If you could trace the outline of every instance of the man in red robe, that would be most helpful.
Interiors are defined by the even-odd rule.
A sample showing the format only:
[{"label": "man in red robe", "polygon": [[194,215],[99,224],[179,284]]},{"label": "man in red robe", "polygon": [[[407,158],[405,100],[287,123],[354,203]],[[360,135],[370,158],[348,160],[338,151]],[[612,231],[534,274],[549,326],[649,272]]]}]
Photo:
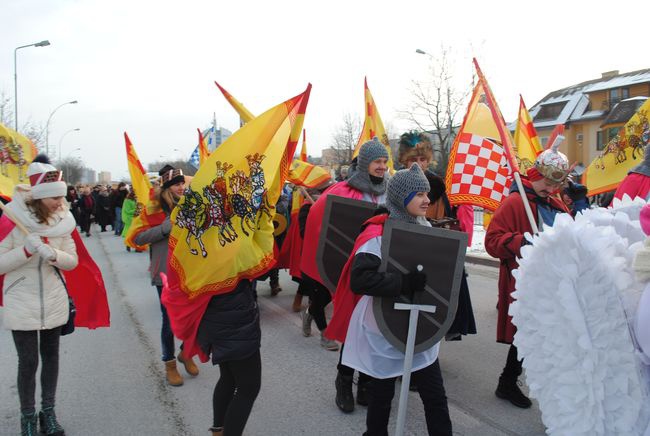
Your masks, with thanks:
[{"label": "man in red robe", "polygon": [[[511,272],[518,268],[521,247],[530,243],[525,237],[525,233],[532,234],[532,227],[525,211],[521,193],[514,183],[509,196],[505,198],[494,214],[485,237],[486,251],[492,256],[500,259],[497,332],[497,342],[511,344],[506,363],[499,380],[495,393],[498,397],[508,400],[517,407],[528,408],[532,404],[529,398],[520,390],[517,382],[522,370],[522,360],[517,359],[517,348],[512,344],[516,328],[511,322],[512,317],[508,315],[509,306],[513,299],[510,294],[515,291],[516,284]],[[546,226],[551,226],[557,214],[568,212],[564,203],[553,195],[564,183],[569,171],[568,159],[555,148],[547,150],[539,155],[533,167],[528,170],[527,177],[522,177],[523,188],[532,210],[532,214],[540,231]]]},{"label": "man in red robe", "polygon": [[633,199],[638,196],[647,201],[650,196],[650,144],[644,148],[644,160],[638,165],[631,169],[618,187],[614,195],[614,198],[622,199],[623,195],[627,194]]}]

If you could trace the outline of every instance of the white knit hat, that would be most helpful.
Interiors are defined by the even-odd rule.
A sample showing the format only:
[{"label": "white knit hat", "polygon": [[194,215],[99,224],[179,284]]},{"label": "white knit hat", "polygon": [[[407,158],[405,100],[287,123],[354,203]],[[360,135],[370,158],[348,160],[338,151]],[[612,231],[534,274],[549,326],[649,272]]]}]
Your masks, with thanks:
[{"label": "white knit hat", "polygon": [[30,180],[32,199],[41,199],[51,197],[62,197],[66,196],[67,190],[67,185],[62,179],[62,172],[51,165],[47,156],[42,155],[38,155],[29,166],[26,174]]}]

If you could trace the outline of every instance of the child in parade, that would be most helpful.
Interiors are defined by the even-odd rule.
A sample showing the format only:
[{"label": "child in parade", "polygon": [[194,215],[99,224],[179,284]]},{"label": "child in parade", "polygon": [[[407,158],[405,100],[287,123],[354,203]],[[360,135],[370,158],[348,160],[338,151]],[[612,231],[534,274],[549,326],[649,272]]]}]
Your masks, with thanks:
[{"label": "child in parade", "polygon": [[[505,366],[499,378],[498,386],[495,392],[496,396],[509,401],[514,405],[521,408],[529,408],[532,404],[530,400],[521,390],[518,385],[518,378],[522,373],[522,361],[517,358],[517,347],[512,343],[517,329],[512,323],[512,318],[508,313],[509,307],[513,300],[511,293],[515,291],[516,286],[512,271],[518,268],[518,260],[521,256],[521,248],[529,243],[523,234],[532,232],[532,227],[525,211],[522,194],[514,182],[509,194],[503,201],[493,216],[485,236],[485,247],[488,254],[501,260],[499,273],[498,292],[497,342],[510,345]],[[523,187],[539,231],[546,225],[552,225],[557,214],[569,212],[564,203],[554,196],[565,182],[569,171],[569,164],[565,155],[559,152],[556,146],[539,154],[532,168],[528,168],[526,176],[521,177]]]},{"label": "child in parade", "polygon": [[[328,349],[337,350],[330,344],[333,338],[323,333],[327,326],[324,313],[324,308],[331,300],[331,292],[322,284],[316,261],[316,253],[327,195],[334,195],[379,204],[384,203],[387,179],[384,177],[387,170],[388,155],[385,146],[376,138],[361,145],[359,152],[356,168],[349,179],[332,185],[315,203],[310,209],[306,223],[301,264],[302,279],[310,285],[312,302],[305,316],[312,316],[321,333],[321,345]],[[354,369],[343,364],[339,358],[337,378],[335,382],[336,392],[335,402],[341,411],[348,413],[354,411],[354,398],[352,390]],[[359,372],[357,396],[357,402],[362,405],[366,405],[365,390],[368,377]],[[307,322],[303,322],[303,333],[305,329]]]},{"label": "child in parade", "polygon": [[[426,274],[415,271],[405,274],[393,272],[380,272],[383,225],[388,220],[398,220],[417,225],[431,226],[425,218],[429,202],[429,183],[418,164],[413,164],[410,169],[400,170],[388,181],[386,206],[389,213],[375,216],[365,223],[362,232],[356,241],[353,253],[345,266],[336,290],[335,313],[327,333],[345,336],[345,346],[342,358],[344,364],[372,377],[367,386],[368,408],[366,420],[367,436],[388,435],[388,424],[397,376],[403,375],[404,353],[391,345],[378,329],[372,308],[374,297],[395,297],[403,295],[410,299],[416,293],[424,291],[426,283]],[[452,427],[438,358],[439,344],[435,344],[430,349],[414,354],[412,375],[423,403],[429,435],[452,435]]]},{"label": "child in parade", "polygon": [[[68,293],[56,269],[67,271],[76,268],[78,261],[74,240],[71,235],[77,226],[65,200],[66,186],[61,177],[61,172],[51,165],[45,156],[40,155],[28,166],[27,175],[31,185],[17,185],[12,200],[7,206],[12,215],[31,232],[26,237],[17,226],[3,236],[0,246],[0,274],[4,274],[4,326],[12,333],[18,356],[18,374],[17,387],[21,411],[21,434],[25,436],[36,436],[38,419],[40,431],[49,436],[64,436],[64,430],[58,422],[54,411],[59,367],[59,345],[62,326],[67,323],[69,314]],[[41,411],[36,416],[35,403],[36,374],[39,362],[39,348],[42,363],[41,376]]]},{"label": "child in parade", "polygon": [[[167,165],[159,171],[162,185],[158,195],[158,201],[166,216],[162,224],[148,228],[135,236],[134,240],[137,245],[145,245],[150,244],[150,269],[152,285],[157,287],[159,302],[163,284],[159,273],[166,273],[168,249],[168,241],[172,226],[170,219],[171,212],[176,206],[184,191],[185,181],[182,171]],[[176,367],[174,337],[165,307],[160,303],[162,318],[161,334],[162,354],[162,359],[165,364],[167,382],[172,386],[179,386],[183,385],[183,379]],[[188,358],[183,355],[181,344],[181,351],[176,358],[184,365],[186,372],[192,376],[198,376],[199,370],[192,358]]]},{"label": "child in parade", "polygon": [[[123,224],[121,235],[124,239],[127,235],[136,211],[137,209],[137,203],[134,190],[130,189],[127,194],[122,205],[121,212],[121,220]],[[127,245],[126,250],[130,252],[131,248]]]}]

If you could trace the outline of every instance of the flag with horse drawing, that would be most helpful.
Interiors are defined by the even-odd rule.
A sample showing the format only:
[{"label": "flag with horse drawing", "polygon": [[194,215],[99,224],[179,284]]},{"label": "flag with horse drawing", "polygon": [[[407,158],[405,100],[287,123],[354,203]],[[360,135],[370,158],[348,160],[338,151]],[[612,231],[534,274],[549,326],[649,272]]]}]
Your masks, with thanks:
[{"label": "flag with horse drawing", "polygon": [[212,296],[231,292],[241,279],[254,279],[271,269],[275,265],[273,227],[274,206],[278,199],[297,145],[311,88],[310,84],[304,92],[274,107],[247,123],[211,154],[207,161],[200,167],[171,216],[173,225],[169,240],[167,285],[163,291],[162,300],[167,310],[175,336],[184,341],[184,348],[189,356],[198,354],[203,362],[208,360],[196,344],[196,333],[201,319]]}]

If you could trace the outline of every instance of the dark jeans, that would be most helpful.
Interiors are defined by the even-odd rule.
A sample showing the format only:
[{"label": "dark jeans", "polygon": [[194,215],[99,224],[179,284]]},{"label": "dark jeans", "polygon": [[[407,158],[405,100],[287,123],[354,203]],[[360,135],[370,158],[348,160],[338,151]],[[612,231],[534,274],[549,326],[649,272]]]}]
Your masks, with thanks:
[{"label": "dark jeans", "polygon": [[219,364],[220,372],[220,377],[215,387],[213,395],[213,411],[214,427],[223,427],[225,436],[238,436],[242,434],[254,403],[259,392],[261,384],[261,358],[259,350],[251,356],[241,360],[223,362]]},{"label": "dark jeans", "polygon": [[[418,371],[413,372],[411,376],[415,383],[424,406],[425,416],[429,436],[452,436],[452,426],[439,363],[437,359],[433,364]],[[391,403],[395,393],[395,378],[379,379],[372,378],[368,386],[368,408],[366,420],[367,429],[366,436],[388,436],[388,425],[391,408]]]},{"label": "dark jeans", "polygon": [[[346,376],[352,377],[354,374],[354,369],[342,364],[342,358],[344,346],[346,344],[341,344],[340,352],[339,357],[339,361],[337,365],[337,370],[341,375]],[[359,372],[358,385],[362,385],[368,382],[372,379],[369,375]]]},{"label": "dark jeans", "polygon": [[[175,345],[173,332],[172,332],[168,315],[166,309],[161,301],[160,305],[162,316],[161,336],[162,354],[162,361],[166,362],[167,361],[174,360],[175,356]],[[162,286],[156,286],[158,292],[159,300],[160,301],[162,291]]]},{"label": "dark jeans", "polygon": [[115,217],[113,225],[114,234],[117,235],[121,235],[121,233],[123,229],[123,224],[121,216],[122,207],[116,207],[114,211],[115,213]]},{"label": "dark jeans", "polygon": [[508,352],[506,364],[501,375],[504,379],[515,380],[522,374],[522,369],[523,359],[518,360],[518,355],[517,346],[511,345]]},{"label": "dark jeans", "polygon": [[328,289],[323,285],[315,280],[308,277],[303,274],[303,282],[309,290],[308,295],[310,295],[310,303],[308,311],[313,317],[318,329],[322,331],[327,327],[327,323],[325,315],[325,308],[331,301],[331,295]]},{"label": "dark jeans", "polygon": [[[59,360],[59,345],[61,326],[50,330],[30,331],[12,331],[12,333],[18,356],[18,371],[17,386],[22,414],[30,414],[35,413],[35,400],[36,374],[38,366],[39,350],[42,362],[41,379],[42,401],[42,408],[54,407],[58,376]],[[39,342],[39,332],[40,334],[40,345]]]}]

